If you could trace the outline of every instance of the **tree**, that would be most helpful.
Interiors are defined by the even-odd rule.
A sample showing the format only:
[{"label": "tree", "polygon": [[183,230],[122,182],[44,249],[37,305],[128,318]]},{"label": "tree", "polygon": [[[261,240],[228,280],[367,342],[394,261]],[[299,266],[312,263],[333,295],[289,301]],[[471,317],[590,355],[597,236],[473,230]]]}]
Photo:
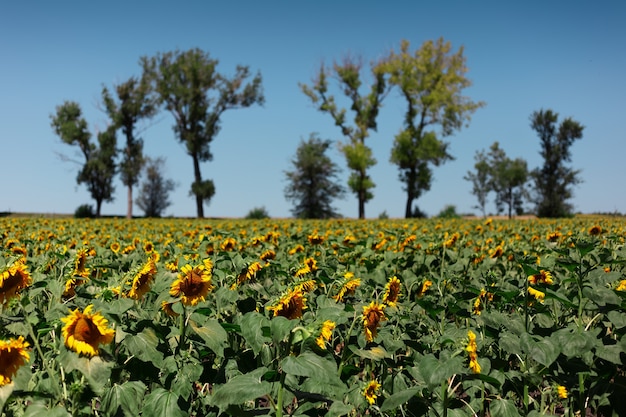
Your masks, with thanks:
[{"label": "tree", "polygon": [[[376,162],[372,155],[372,149],[365,145],[365,140],[369,135],[370,130],[376,131],[377,126],[376,121],[382,101],[387,92],[385,78],[378,65],[372,64],[371,69],[373,78],[373,82],[367,95],[360,94],[362,65],[358,60],[346,57],[342,64],[335,63],[331,70],[322,65],[318,75],[314,78],[311,86],[300,83],[300,88],[311,100],[313,104],[318,106],[318,110],[330,114],[334,121],[348,141],[339,145],[346,159],[347,165],[351,172],[348,182],[349,188],[356,194],[358,201],[358,218],[365,218],[365,203],[373,198],[372,190],[375,186],[367,172]],[[338,108],[333,95],[328,95],[328,79],[329,73],[337,77],[341,91],[351,100],[351,109],[354,113],[354,123],[351,127],[346,120],[346,108]]]},{"label": "tree", "polygon": [[113,98],[106,87],[101,90],[106,112],[114,123],[116,128],[121,128],[126,138],[126,146],[122,150],[123,158],[119,165],[119,170],[122,182],[127,188],[127,218],[132,218],[133,200],[133,187],[138,184],[141,171],[145,163],[143,152],[143,141],[136,132],[138,122],[144,119],[153,117],[157,110],[157,104],[151,92],[150,84],[146,77],[139,79],[132,76],[129,80],[114,87],[118,102]]},{"label": "tree", "polygon": [[543,166],[534,170],[531,175],[534,180],[536,210],[538,217],[563,217],[572,215],[573,206],[566,201],[573,197],[573,186],[581,182],[579,177],[580,171],[567,166],[566,163],[571,161],[571,153],[570,148],[575,140],[582,138],[584,126],[571,118],[564,119],[557,128],[558,114],[550,110],[542,110],[533,112],[530,118],[532,129],[536,131],[540,140],[541,149],[540,154],[544,160]]},{"label": "tree", "polygon": [[112,196],[114,191],[113,180],[116,173],[115,159],[116,155],[116,141],[115,126],[111,126],[97,135],[98,144],[91,143],[91,134],[86,121],[82,115],[82,111],[78,103],[71,101],[67,101],[56,107],[56,114],[51,115],[51,126],[63,142],[79,148],[84,158],[84,162],[77,176],[77,183],[86,185],[92,198],[96,201],[96,217],[100,217],[103,201],[110,202],[114,200]]},{"label": "tree", "polygon": [[143,181],[139,190],[139,194],[135,202],[140,209],[144,211],[146,217],[161,217],[163,213],[171,204],[169,197],[169,193],[175,189],[176,185],[174,181],[170,179],[165,179],[163,175],[163,169],[165,162],[164,158],[159,157],[155,159],[145,158],[146,162],[145,167],[145,180]]},{"label": "tree", "polygon": [[315,134],[311,134],[307,141],[301,141],[297,149],[295,157],[292,161],[293,170],[285,172],[288,182],[285,192],[286,199],[294,202],[294,207],[291,211],[294,216],[300,218],[316,218],[320,219],[338,217],[339,215],[331,205],[334,198],[342,198],[345,192],[342,186],[335,181],[340,170],[336,165],[325,153],[331,145],[331,140],[322,140]]},{"label": "tree", "polygon": [[[420,49],[411,54],[409,42],[405,40],[401,41],[400,53],[391,52],[379,67],[389,76],[389,83],[399,89],[407,104],[403,130],[395,138],[390,160],[400,169],[399,179],[404,183],[404,189],[407,193],[405,215],[408,219],[413,213],[412,206],[414,200],[420,197],[423,192],[429,190],[432,182],[432,165],[437,166],[454,158],[448,151],[448,143],[442,141],[440,137],[446,137],[461,129],[470,119],[470,115],[485,104],[481,102],[474,102],[461,94],[463,90],[472,84],[466,76],[467,69],[462,47],[455,53],[451,53],[451,44],[440,38],[435,42],[430,40],[423,43]],[[436,126],[440,129],[438,133],[433,130]]]},{"label": "tree", "polygon": [[243,84],[251,76],[248,66],[237,66],[235,74],[231,79],[217,72],[218,61],[211,58],[208,53],[196,48],[181,52],[177,50],[172,52],[161,53],[154,57],[143,57],[141,61],[146,75],[151,79],[160,101],[175,119],[174,130],[180,142],[184,144],[187,152],[193,159],[194,180],[190,194],[196,197],[197,215],[201,219],[204,215],[203,202],[209,202],[216,191],[212,180],[203,180],[200,168],[200,162],[212,160],[212,155],[208,147],[220,130],[220,117],[227,110],[248,107],[254,104],[263,104],[264,100],[261,83],[261,75],[257,74],[249,83]]},{"label": "tree", "polygon": [[525,186],[528,180],[529,175],[526,161],[520,158],[513,160],[507,157],[503,149],[499,148],[499,143],[496,141],[491,145],[489,155],[489,160],[488,164],[491,178],[490,183],[490,188],[496,193],[496,207],[498,212],[501,213],[506,205],[508,218],[511,219],[513,208],[517,214],[523,214],[523,204],[527,194]]},{"label": "tree", "polygon": [[464,179],[472,182],[472,194],[476,196],[479,204],[473,208],[480,209],[484,218],[486,215],[486,209],[487,197],[491,190],[491,176],[490,167],[485,152],[481,150],[476,153],[474,159],[475,159],[474,172],[468,171]]}]

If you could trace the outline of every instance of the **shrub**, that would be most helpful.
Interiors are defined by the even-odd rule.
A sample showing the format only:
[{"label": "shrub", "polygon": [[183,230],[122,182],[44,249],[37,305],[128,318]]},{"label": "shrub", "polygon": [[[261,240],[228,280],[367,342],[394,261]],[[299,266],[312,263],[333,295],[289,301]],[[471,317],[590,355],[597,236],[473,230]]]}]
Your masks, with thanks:
[{"label": "shrub", "polygon": [[266,207],[256,207],[252,209],[251,209],[245,217],[247,219],[266,219],[271,217],[265,208]]},{"label": "shrub", "polygon": [[75,210],[74,215],[75,218],[95,218],[95,213],[92,205],[86,204],[82,204]]}]

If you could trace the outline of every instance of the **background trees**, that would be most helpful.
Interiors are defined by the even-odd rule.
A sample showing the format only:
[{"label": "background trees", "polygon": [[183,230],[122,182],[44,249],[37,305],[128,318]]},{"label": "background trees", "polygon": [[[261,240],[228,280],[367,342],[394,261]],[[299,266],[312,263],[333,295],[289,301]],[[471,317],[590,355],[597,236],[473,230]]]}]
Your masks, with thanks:
[{"label": "background trees", "polygon": [[532,128],[539,136],[541,148],[540,153],[544,161],[543,166],[532,171],[532,176],[535,185],[534,189],[535,193],[536,212],[539,217],[562,217],[571,215],[573,207],[567,201],[573,197],[573,186],[581,182],[579,175],[580,171],[567,166],[566,163],[571,161],[571,153],[570,148],[575,140],[582,138],[584,126],[571,118],[565,118],[557,128],[558,114],[549,109],[543,110],[533,112],[530,118]]},{"label": "background trees", "polygon": [[133,202],[133,188],[139,181],[139,177],[145,162],[143,151],[143,140],[137,136],[137,123],[143,119],[154,117],[157,110],[157,106],[148,82],[145,77],[140,78],[132,77],[128,80],[114,87],[117,97],[117,102],[105,86],[102,91],[102,96],[106,111],[117,129],[121,128],[126,140],[126,145],[121,151],[122,159],[118,166],[122,182],[127,188],[127,218],[132,218]]},{"label": "background trees", "polygon": [[163,213],[171,204],[169,197],[169,193],[175,189],[176,185],[174,181],[170,179],[165,179],[163,175],[163,169],[165,162],[164,158],[159,157],[155,159],[146,158],[146,162],[144,172],[144,179],[141,184],[136,202],[137,206],[144,211],[145,217],[161,217]]},{"label": "background trees", "polygon": [[512,217],[513,209],[518,215],[523,213],[523,203],[527,196],[527,191],[525,188],[529,175],[526,161],[520,158],[513,160],[507,157],[505,151],[499,147],[499,143],[496,141],[491,145],[488,157],[488,163],[490,175],[491,188],[496,194],[495,202],[498,213],[500,213],[506,208],[508,218]]},{"label": "background trees", "polygon": [[152,81],[160,101],[173,116],[175,121],[174,130],[180,142],[184,144],[187,152],[193,159],[194,181],[191,186],[191,194],[196,197],[197,217],[204,217],[203,203],[210,201],[215,192],[214,182],[210,180],[203,180],[200,168],[200,162],[212,160],[209,145],[219,131],[221,114],[227,110],[248,107],[254,104],[263,104],[264,100],[261,83],[261,74],[256,74],[249,83],[243,84],[251,76],[248,66],[237,66],[235,74],[231,79],[217,72],[218,61],[211,58],[208,53],[197,48],[184,51],[178,51],[160,53],[153,57],[143,57],[141,60],[144,72]]},{"label": "background trees", "polygon": [[322,140],[315,134],[311,134],[307,141],[301,140],[292,163],[293,170],[285,172],[288,182],[285,188],[285,197],[294,203],[292,214],[298,218],[315,218],[320,219],[338,217],[338,214],[332,206],[333,199],[342,197],[345,192],[342,186],[335,182],[340,168],[325,154],[332,142],[328,140]]},{"label": "background trees", "polygon": [[88,124],[82,115],[82,111],[78,103],[71,101],[67,101],[56,107],[56,113],[51,116],[51,125],[55,133],[64,143],[78,147],[84,158],[84,162],[77,176],[77,183],[86,185],[92,197],[96,202],[96,217],[100,217],[102,201],[113,201],[113,194],[114,190],[113,179],[116,172],[115,158],[116,154],[116,142],[115,125],[111,126],[97,135],[97,145],[91,141],[91,134],[88,129]]},{"label": "background trees", "polygon": [[464,123],[470,120],[470,115],[484,104],[480,102],[474,102],[461,94],[463,90],[472,84],[465,75],[467,71],[462,47],[455,53],[451,53],[451,44],[440,38],[435,42],[428,40],[413,54],[409,51],[410,45],[407,40],[402,40],[399,53],[392,51],[379,68],[390,76],[389,83],[399,89],[407,104],[403,130],[396,136],[391,154],[391,162],[397,165],[400,171],[399,177],[407,194],[405,217],[413,217],[413,201],[421,196],[422,192],[429,190],[432,182],[432,165],[437,166],[454,158],[448,151],[448,143],[442,141],[439,137],[446,137],[461,129]]},{"label": "background trees", "polygon": [[[322,65],[317,76],[313,81],[311,87],[300,83],[300,88],[311,100],[314,105],[318,106],[318,110],[330,114],[336,126],[340,127],[342,133],[349,141],[340,144],[340,148],[346,159],[347,166],[351,171],[348,184],[352,192],[356,194],[358,201],[358,218],[365,218],[365,203],[373,198],[372,190],[375,185],[368,174],[368,169],[375,165],[376,161],[372,154],[372,149],[365,144],[365,140],[369,135],[369,130],[376,130],[377,126],[376,121],[382,101],[387,91],[384,74],[378,65],[372,64],[371,69],[373,81],[368,93],[364,95],[360,92],[362,84],[361,77],[362,64],[356,59],[345,57],[341,64],[335,63],[331,70]],[[336,77],[339,83],[339,87],[352,103],[350,108],[354,113],[354,122],[352,126],[346,122],[346,109],[337,107],[334,96],[328,94],[328,75]]]},{"label": "background trees", "polygon": [[472,189],[471,193],[476,196],[478,203],[474,208],[479,208],[481,211],[484,218],[486,215],[486,207],[487,199],[492,187],[491,182],[491,168],[489,164],[484,149],[476,152],[474,158],[475,160],[474,171],[468,171],[464,178],[466,180],[472,182]]}]

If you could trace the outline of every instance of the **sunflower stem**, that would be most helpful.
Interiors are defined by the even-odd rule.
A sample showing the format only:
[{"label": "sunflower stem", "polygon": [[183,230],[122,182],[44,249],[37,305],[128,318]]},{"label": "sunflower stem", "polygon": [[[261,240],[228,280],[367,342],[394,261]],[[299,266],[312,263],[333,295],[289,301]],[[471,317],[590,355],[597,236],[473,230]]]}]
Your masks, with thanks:
[{"label": "sunflower stem", "polygon": [[344,341],[344,345],[340,362],[338,368],[338,377],[341,378],[342,371],[344,366],[344,364],[347,359],[346,355],[350,352],[346,347],[347,343],[346,342],[351,336],[352,331],[357,321],[357,316],[355,310],[353,321],[345,336]]},{"label": "sunflower stem", "polygon": [[183,309],[183,313],[180,316],[180,332],[179,343],[176,349],[176,354],[178,355],[180,353],[183,346],[185,342],[186,330],[187,314],[186,310],[185,305],[181,303]]}]

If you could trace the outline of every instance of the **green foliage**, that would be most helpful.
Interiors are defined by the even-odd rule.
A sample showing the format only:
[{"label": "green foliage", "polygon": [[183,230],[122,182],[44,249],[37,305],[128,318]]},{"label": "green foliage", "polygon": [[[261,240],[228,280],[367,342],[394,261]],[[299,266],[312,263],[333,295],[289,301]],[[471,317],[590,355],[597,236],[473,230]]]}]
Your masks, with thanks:
[{"label": "green foliage", "polygon": [[540,140],[541,149],[540,153],[544,161],[543,166],[532,171],[532,175],[535,185],[534,189],[535,193],[536,212],[539,217],[566,217],[572,215],[573,207],[568,201],[573,197],[573,186],[581,182],[579,175],[580,171],[567,166],[566,163],[571,161],[571,153],[570,148],[575,140],[582,138],[584,126],[571,118],[565,118],[557,128],[558,113],[543,109],[533,113],[530,118],[532,129],[536,131]]},{"label": "green foliage", "polygon": [[127,217],[132,219],[132,187],[138,184],[141,171],[146,161],[143,154],[143,140],[136,136],[137,125],[141,120],[153,117],[157,111],[157,104],[148,79],[144,76],[140,79],[133,77],[123,83],[113,86],[117,97],[116,101],[105,86],[102,91],[102,96],[106,111],[112,121],[116,129],[121,129],[126,139],[126,145],[122,150],[123,158],[119,165],[119,171],[122,183],[128,187],[128,206]]},{"label": "green foliage", "polygon": [[527,196],[527,192],[525,188],[529,175],[526,161],[520,158],[513,160],[507,157],[504,151],[499,146],[499,142],[494,142],[491,147],[488,156],[491,181],[491,189],[496,193],[496,207],[498,212],[502,212],[504,205],[508,207],[507,214],[511,219],[513,209],[518,214],[523,213],[523,203]]},{"label": "green foliage", "polygon": [[145,178],[139,190],[139,193],[135,202],[140,209],[144,211],[146,217],[161,217],[163,213],[171,204],[169,197],[169,193],[175,189],[176,185],[173,180],[163,178],[163,171],[165,163],[165,158],[158,158],[153,160],[148,158],[145,168]]},{"label": "green foliage", "polygon": [[[331,70],[322,65],[318,75],[313,81],[311,87],[304,84],[299,84],[301,89],[320,110],[329,114],[344,136],[348,139],[346,143],[341,143],[340,147],[346,158],[348,168],[352,171],[349,178],[348,185],[351,190],[357,197],[359,218],[365,218],[365,203],[373,198],[372,190],[375,185],[367,174],[368,169],[375,165],[376,161],[372,156],[371,149],[365,145],[365,140],[369,135],[370,130],[376,131],[377,125],[376,121],[382,101],[388,92],[384,74],[377,65],[372,65],[371,69],[373,81],[368,93],[364,94],[360,91],[362,85],[361,74],[362,64],[357,60],[346,56],[341,64],[335,63]],[[351,102],[350,108],[354,113],[354,121],[352,126],[346,122],[346,109],[338,107],[334,96],[328,94],[328,75],[334,75],[337,79],[341,90]]]},{"label": "green foliage", "polygon": [[476,196],[478,203],[474,208],[480,209],[483,215],[486,216],[486,208],[487,198],[492,186],[491,181],[491,169],[484,150],[476,152],[474,159],[475,159],[474,172],[468,171],[464,178],[466,180],[472,182],[472,194]]},{"label": "green foliage", "polygon": [[[469,121],[472,113],[485,104],[481,102],[474,102],[462,95],[462,91],[472,84],[466,76],[467,69],[462,47],[455,53],[451,53],[451,44],[440,38],[435,42],[431,40],[424,42],[420,48],[411,54],[409,41],[402,40],[399,53],[392,51],[379,65],[379,70],[389,76],[389,83],[398,88],[407,101],[408,109],[405,118],[405,126],[395,138],[390,160],[401,170],[399,176],[407,193],[407,200],[405,214],[407,218],[412,216],[413,201],[429,190],[432,182],[432,165],[437,166],[454,158],[448,151],[448,144],[439,138],[451,135]],[[439,134],[427,128],[440,128]]]},{"label": "green foliage", "polygon": [[93,208],[93,206],[89,204],[82,204],[75,209],[74,216],[76,218],[92,218],[96,217]]},{"label": "green foliage", "polygon": [[177,50],[158,54],[153,57],[143,57],[141,61],[144,71],[144,76],[152,82],[152,87],[157,94],[159,101],[173,116],[175,121],[174,130],[179,140],[193,160],[194,178],[192,193],[196,198],[197,217],[204,217],[203,203],[209,201],[215,191],[212,182],[203,181],[200,168],[200,162],[211,160],[210,144],[220,130],[220,118],[226,110],[249,107],[255,104],[263,104],[264,100],[261,75],[257,74],[246,84],[251,75],[248,66],[237,65],[235,74],[230,78],[217,72],[218,61],[210,57],[206,51],[196,48],[185,51]]},{"label": "green foliage", "polygon": [[328,140],[322,140],[313,132],[306,141],[301,140],[294,157],[291,162],[293,170],[285,172],[288,183],[284,190],[286,199],[295,203],[291,213],[298,218],[313,218],[320,219],[338,217],[340,216],[332,206],[332,201],[336,198],[341,198],[345,192],[342,186],[336,182],[340,170],[326,153],[332,142]]},{"label": "green foliage", "polygon": [[454,205],[447,205],[441,210],[437,216],[439,218],[449,219],[460,218],[456,211],[456,206]]},{"label": "green foliage", "polygon": [[267,219],[271,217],[265,207],[255,207],[249,211],[244,218],[249,219]]},{"label": "green foliage", "polygon": [[97,135],[97,145],[90,141],[91,135],[88,130],[86,121],[83,117],[81,108],[77,102],[66,101],[56,108],[56,114],[51,115],[51,124],[54,131],[61,139],[65,143],[79,148],[84,157],[84,162],[77,176],[77,183],[86,185],[92,197],[96,202],[96,216],[100,217],[102,201],[108,202],[113,201],[113,195],[114,191],[113,180],[116,170],[115,158],[117,154],[116,143],[116,129],[113,124]]}]

